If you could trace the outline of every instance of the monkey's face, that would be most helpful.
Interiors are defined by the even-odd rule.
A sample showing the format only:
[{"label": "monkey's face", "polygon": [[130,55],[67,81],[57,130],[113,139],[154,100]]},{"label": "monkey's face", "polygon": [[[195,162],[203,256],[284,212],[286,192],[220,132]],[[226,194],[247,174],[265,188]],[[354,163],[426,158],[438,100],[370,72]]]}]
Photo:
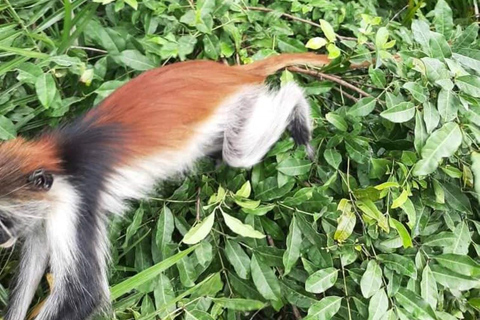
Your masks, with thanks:
[{"label": "monkey's face", "polygon": [[18,237],[22,237],[45,219],[50,205],[52,196],[49,191],[53,183],[53,173],[57,174],[60,161],[56,155],[54,145],[48,141],[40,143],[33,141],[27,141],[19,137],[0,144],[0,247],[8,247],[13,245]]},{"label": "monkey's face", "polygon": [[[0,247],[9,247],[13,245],[19,237],[25,234],[44,219],[48,208],[48,202],[47,194],[53,183],[53,175],[40,168],[27,174],[22,173],[22,170],[11,165],[4,164],[0,169]],[[7,167],[9,171],[6,172]]]}]

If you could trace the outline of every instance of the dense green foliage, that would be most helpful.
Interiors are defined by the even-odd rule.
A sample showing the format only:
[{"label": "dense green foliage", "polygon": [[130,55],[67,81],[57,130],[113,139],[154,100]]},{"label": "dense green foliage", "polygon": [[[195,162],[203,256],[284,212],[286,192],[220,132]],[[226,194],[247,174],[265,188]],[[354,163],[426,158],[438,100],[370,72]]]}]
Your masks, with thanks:
[{"label": "dense green foliage", "polygon": [[[284,71],[280,77],[271,77],[272,86],[295,80],[306,89],[315,121],[314,146],[318,155],[314,163],[306,159],[304,148],[296,148],[287,134],[269,153],[264,162],[249,170],[235,170],[206,159],[188,177],[160,184],[156,196],[134,205],[131,213],[111,224],[112,260],[110,283],[116,319],[358,319],[478,319],[480,307],[480,48],[478,23],[473,22],[475,0],[435,1],[360,0],[352,1],[328,0],[238,1],[206,0],[111,0],[95,1],[3,0],[0,4],[0,139],[11,139],[19,133],[29,136],[45,126],[53,126],[94,106],[119,86],[146,69],[180,60],[205,58],[243,64],[279,52],[327,51],[334,60],[322,72],[336,75],[328,81],[317,74]],[[7,286],[17,264],[17,255],[2,251],[0,305],[6,304]],[[374,60],[370,67],[349,72],[348,65]],[[45,298],[48,290],[45,284],[39,289],[36,303]],[[296,21],[282,12],[307,20]]]}]

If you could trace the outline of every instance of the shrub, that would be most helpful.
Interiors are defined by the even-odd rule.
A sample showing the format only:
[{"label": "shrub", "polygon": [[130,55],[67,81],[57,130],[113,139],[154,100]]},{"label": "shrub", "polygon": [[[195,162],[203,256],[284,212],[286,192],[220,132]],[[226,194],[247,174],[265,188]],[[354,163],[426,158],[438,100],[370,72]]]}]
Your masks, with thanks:
[{"label": "shrub", "polygon": [[[174,61],[203,58],[244,64],[278,52],[303,52],[309,49],[329,54],[333,62],[320,72],[297,67],[269,80],[276,86],[294,79],[304,87],[310,101],[316,126],[313,143],[318,155],[314,163],[307,160],[304,148],[295,148],[288,135],[274,146],[262,163],[249,170],[235,170],[204,159],[187,179],[162,183],[156,196],[135,205],[128,219],[117,219],[111,223],[112,257],[111,280],[113,305],[117,319],[310,319],[478,319],[480,305],[479,220],[480,180],[480,49],[478,23],[469,21],[475,6],[469,1],[409,1],[406,7],[396,2],[321,0],[271,1],[267,7],[254,1],[115,0],[85,1],[22,0],[1,4],[0,49],[1,104],[0,138],[6,140],[20,134],[28,135],[76,115],[98,103],[120,85],[145,70]],[[2,272],[1,303],[5,304],[8,283],[18,260],[3,252],[4,268]],[[351,71],[347,66],[372,62],[369,66]],[[38,302],[46,296],[47,287],[38,294]]]}]

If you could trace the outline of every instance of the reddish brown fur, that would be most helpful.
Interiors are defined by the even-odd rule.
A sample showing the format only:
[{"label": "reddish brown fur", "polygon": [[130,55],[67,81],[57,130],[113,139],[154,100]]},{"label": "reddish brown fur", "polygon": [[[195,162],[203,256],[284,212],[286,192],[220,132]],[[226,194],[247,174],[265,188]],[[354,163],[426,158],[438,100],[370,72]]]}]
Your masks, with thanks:
[{"label": "reddish brown fur", "polygon": [[[299,64],[324,65],[329,62],[325,55],[306,54],[284,54],[267,58],[248,65],[231,67],[220,63],[209,61],[192,61],[177,63],[147,71],[119,88],[97,107],[89,112],[84,121],[95,118],[95,125],[118,124],[127,130],[118,149],[122,151],[121,161],[128,163],[135,158],[147,156],[166,150],[177,150],[193,139],[195,128],[210,118],[215,111],[223,102],[246,86],[263,83],[267,76],[284,67]],[[14,161],[20,163],[21,171],[26,173],[41,167],[57,173],[60,164],[55,152],[55,135],[45,135],[37,141],[27,142],[20,138],[3,144],[0,148],[0,157],[4,160],[6,155]]]},{"label": "reddish brown fur", "polygon": [[133,156],[149,155],[162,150],[174,150],[180,148],[190,141],[193,136],[195,127],[210,118],[215,111],[223,102],[246,86],[263,83],[266,77],[277,70],[293,64],[309,63],[315,65],[324,65],[329,62],[326,56],[308,53],[304,54],[285,54],[272,57],[248,65],[232,67],[220,63],[209,61],[192,61],[177,63],[148,71],[137,77],[118,89],[110,96],[96,109],[90,112],[91,116],[100,117],[98,123],[120,123],[130,130],[125,145],[129,146],[129,155],[125,154],[126,157]]},{"label": "reddish brown fur", "polygon": [[8,194],[13,197],[12,190],[18,194],[17,198],[32,198],[39,194],[35,192],[27,192],[29,188],[24,188],[27,182],[26,177],[34,171],[41,168],[53,173],[61,173],[61,164],[58,156],[56,153],[56,146],[53,140],[43,139],[36,141],[27,141],[20,137],[0,144],[0,176],[2,180],[0,187],[0,197]]}]

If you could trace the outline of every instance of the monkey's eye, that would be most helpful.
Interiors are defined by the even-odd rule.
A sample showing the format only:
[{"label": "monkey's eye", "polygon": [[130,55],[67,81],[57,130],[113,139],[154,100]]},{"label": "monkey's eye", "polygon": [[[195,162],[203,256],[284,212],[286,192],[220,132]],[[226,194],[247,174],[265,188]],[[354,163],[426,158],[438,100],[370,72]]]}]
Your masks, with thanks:
[{"label": "monkey's eye", "polygon": [[28,182],[32,184],[35,188],[43,190],[49,190],[51,187],[53,183],[53,177],[51,174],[47,173],[42,169],[38,169],[33,172],[28,178]]}]

